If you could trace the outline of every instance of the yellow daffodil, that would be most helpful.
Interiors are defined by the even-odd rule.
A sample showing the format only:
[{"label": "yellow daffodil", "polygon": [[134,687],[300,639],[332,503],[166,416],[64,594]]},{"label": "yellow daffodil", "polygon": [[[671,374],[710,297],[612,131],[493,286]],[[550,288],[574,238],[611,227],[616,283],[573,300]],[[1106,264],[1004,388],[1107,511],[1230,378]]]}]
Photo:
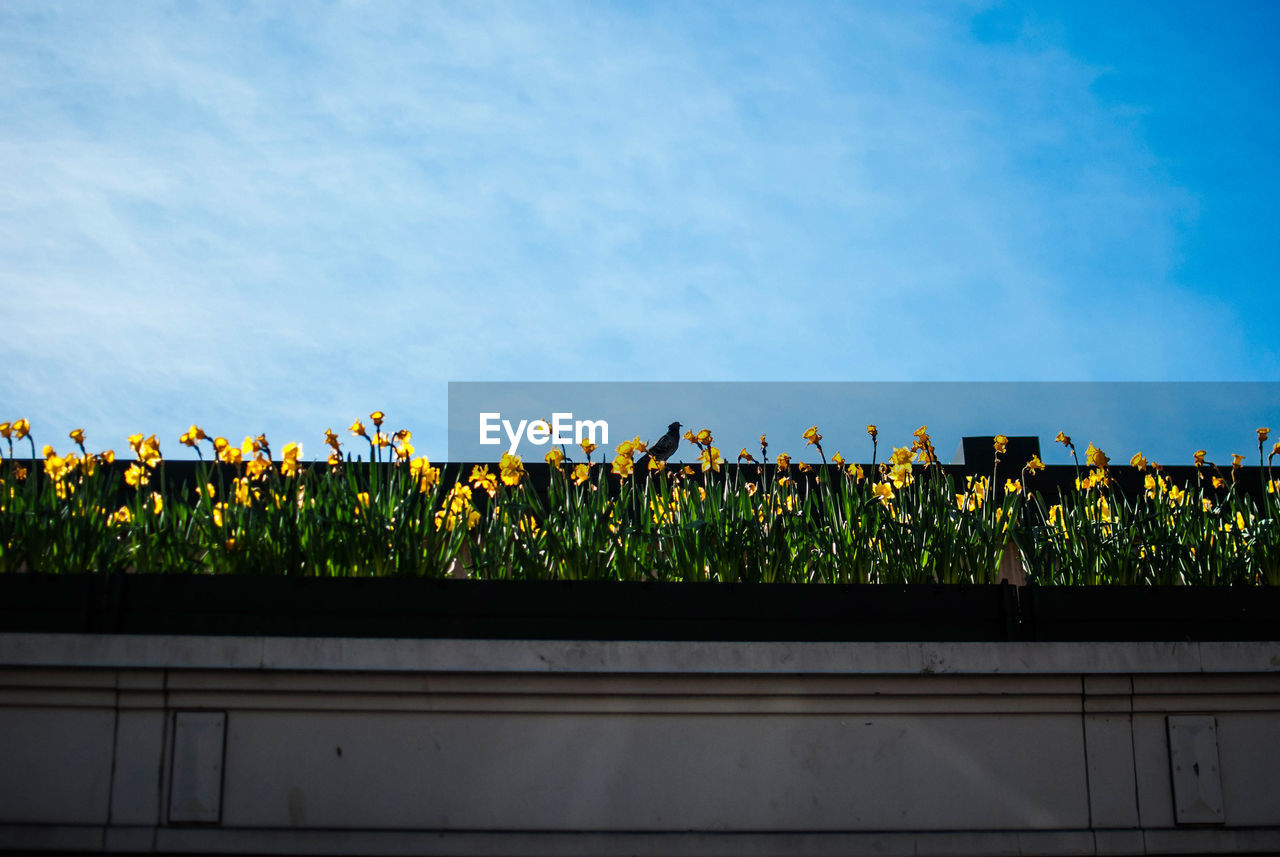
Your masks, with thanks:
[{"label": "yellow daffodil", "polygon": [[1129,465],[1141,471],[1145,470],[1148,463],[1143,453],[1139,451],[1132,456]]},{"label": "yellow daffodil", "polygon": [[132,514],[128,507],[123,505],[110,517],[110,523],[120,525],[129,523],[132,519]]},{"label": "yellow daffodil", "polygon": [[11,438],[12,430],[12,426],[10,422],[7,421],[0,423],[0,437],[7,439]]},{"label": "yellow daffodil", "polygon": [[354,509],[356,515],[362,514],[362,509],[367,509],[370,505],[370,496],[368,492],[358,492],[356,496],[357,503]]},{"label": "yellow daffodil", "polygon": [[803,437],[809,445],[819,445],[822,438],[822,435],[818,433],[817,427],[815,425],[803,433]]},{"label": "yellow daffodil", "polygon": [[1089,443],[1086,452],[1086,462],[1090,467],[1104,468],[1109,465],[1109,459],[1101,450],[1097,448],[1091,443]]},{"label": "yellow daffodil", "polygon": [[12,424],[11,429],[15,440],[22,440],[26,438],[30,431],[30,424],[25,418],[16,420]]},{"label": "yellow daffodil", "polygon": [[1022,486],[1020,481],[1010,479],[1006,479],[1004,487],[1006,494],[1011,493],[1016,494],[1022,492]]},{"label": "yellow daffodil", "polygon": [[1060,431],[1059,431],[1055,437],[1055,441],[1063,445],[1064,447],[1068,447],[1072,446],[1071,438]]},{"label": "yellow daffodil", "polygon": [[240,477],[233,481],[235,501],[240,505],[247,506],[251,504],[253,495],[251,489],[250,483],[248,477]]},{"label": "yellow daffodil", "polygon": [[477,489],[484,490],[492,497],[497,496],[498,486],[498,476],[490,471],[487,465],[477,465],[474,466],[469,479],[471,486]]},{"label": "yellow daffodil", "polygon": [[911,463],[913,455],[912,450],[908,448],[902,448],[894,447],[889,463],[894,466]]},{"label": "yellow daffodil", "polygon": [[502,481],[506,486],[515,487],[520,484],[525,474],[523,464],[520,456],[504,452],[500,460],[499,467]]},{"label": "yellow daffodil", "polygon": [[440,476],[440,469],[431,466],[428,458],[424,456],[412,460],[410,464],[410,472],[412,477],[419,481],[419,493],[425,493],[437,484]]},{"label": "yellow daffodil", "polygon": [[901,464],[895,464],[891,467],[890,476],[895,488],[901,489],[911,484],[913,480],[912,475],[912,466],[909,461]]},{"label": "yellow daffodil", "polygon": [[1214,476],[1212,480],[1212,484],[1214,488],[1219,489],[1224,488],[1226,483],[1222,478],[1218,476]]},{"label": "yellow daffodil", "polygon": [[1173,504],[1180,505],[1185,501],[1185,491],[1173,485],[1169,490],[1168,494],[1171,505]]},{"label": "yellow daffodil", "polygon": [[366,429],[361,420],[356,419],[349,428],[349,430],[353,435],[368,438]]},{"label": "yellow daffodil", "polygon": [[648,460],[647,468],[651,471],[658,472],[665,472],[666,462],[656,458],[650,457]]},{"label": "yellow daffodil", "polygon": [[712,433],[707,429],[702,429],[697,434],[696,439],[696,443],[704,447],[709,447],[713,442]]},{"label": "yellow daffodil", "polygon": [[720,452],[717,448],[708,445],[703,450],[699,458],[703,472],[710,471],[719,472],[724,463],[723,459]]},{"label": "yellow daffodil", "polygon": [[847,474],[855,479],[855,481],[862,481],[865,477],[863,469],[859,464],[851,464],[846,469]]},{"label": "yellow daffodil", "polygon": [[340,451],[340,442],[338,436],[330,429],[326,429],[324,443],[329,446],[335,451]]},{"label": "yellow daffodil", "polygon": [[845,460],[839,450],[832,456],[831,463],[839,468],[845,464]]},{"label": "yellow daffodil", "polygon": [[1213,507],[1212,501],[1207,498],[1201,498],[1202,512],[1210,512]]},{"label": "yellow daffodil", "polygon": [[1260,427],[1256,430],[1260,449],[1267,440],[1269,435],[1270,429],[1269,427]]},{"label": "yellow daffodil", "polygon": [[160,515],[163,509],[163,497],[158,493],[154,492],[150,495],[150,499],[152,506],[153,515]]},{"label": "yellow daffodil", "polygon": [[572,479],[576,485],[581,486],[585,484],[589,478],[589,466],[585,463],[580,463],[575,465],[572,475]]},{"label": "yellow daffodil", "polygon": [[745,483],[745,488],[749,497],[754,497],[757,492],[758,488],[757,483],[751,482]]},{"label": "yellow daffodil", "polygon": [[873,424],[868,424],[866,427],[866,431],[873,441],[877,440],[878,432],[877,426]]},{"label": "yellow daffodil", "polygon": [[383,423],[385,416],[383,412],[379,410],[370,413],[370,418],[376,428],[380,429],[380,427]]},{"label": "yellow daffodil", "polygon": [[269,460],[262,455],[258,455],[246,465],[246,472],[249,478],[255,480],[264,478],[271,466]]},{"label": "yellow daffodil", "polygon": [[1006,451],[1008,443],[1008,437],[1002,434],[998,434],[993,439],[993,445],[994,449],[997,454],[1004,454]]},{"label": "yellow daffodil", "polygon": [[622,457],[620,456],[632,457],[634,450],[633,441],[629,440],[625,440],[617,446],[615,453],[615,457]]},{"label": "yellow daffodil", "polygon": [[580,442],[579,444],[585,455],[589,457],[597,448],[596,444],[584,438]]},{"label": "yellow daffodil", "polygon": [[776,463],[777,471],[784,472],[790,467],[790,456],[786,453],[782,453],[777,456]]},{"label": "yellow daffodil", "polygon": [[285,444],[281,451],[282,459],[280,465],[281,475],[287,477],[297,476],[299,460],[302,451],[301,446],[295,442],[290,442]]},{"label": "yellow daffodil", "polygon": [[149,474],[145,467],[138,464],[131,464],[126,471],[124,475],[126,483],[132,487],[137,488],[149,482]]},{"label": "yellow daffodil", "polygon": [[738,461],[745,461],[754,463],[756,461],[751,453],[748,452],[744,446],[738,455]]},{"label": "yellow daffodil", "polygon": [[565,457],[564,453],[561,449],[553,447],[544,457],[546,462],[553,468],[559,468]]},{"label": "yellow daffodil", "polygon": [[683,436],[683,439],[690,443],[697,443],[697,439],[695,435],[692,430],[686,430]]},{"label": "yellow daffodil", "polygon": [[624,478],[631,476],[634,471],[634,463],[629,455],[622,455],[615,457],[612,466],[612,473]]},{"label": "yellow daffodil", "polygon": [[1232,454],[1232,465],[1233,469],[1239,468],[1243,466],[1245,456],[1238,454]]},{"label": "yellow daffodil", "polygon": [[82,448],[85,440],[85,433],[83,429],[78,428],[73,430],[69,433],[69,438]]},{"label": "yellow daffodil", "polygon": [[1196,466],[1201,466],[1205,464],[1206,450],[1202,449],[1194,452],[1194,462]]},{"label": "yellow daffodil", "polygon": [[918,439],[922,439],[928,437],[927,425],[922,425],[912,433]]},{"label": "yellow daffodil", "polygon": [[68,475],[69,469],[66,460],[56,455],[50,455],[45,459],[44,466],[46,475],[52,480],[59,481]]},{"label": "yellow daffodil", "polygon": [[219,453],[219,459],[223,462],[229,464],[237,465],[241,463],[243,459],[243,454],[241,448],[227,443]]},{"label": "yellow daffodil", "polygon": [[1033,454],[1031,458],[1023,469],[1033,474],[1045,470],[1046,467],[1039,457],[1038,455]]},{"label": "yellow daffodil", "polygon": [[873,496],[881,502],[885,507],[889,507],[891,501],[894,497],[894,493],[892,488],[888,483],[880,482],[873,486]]}]

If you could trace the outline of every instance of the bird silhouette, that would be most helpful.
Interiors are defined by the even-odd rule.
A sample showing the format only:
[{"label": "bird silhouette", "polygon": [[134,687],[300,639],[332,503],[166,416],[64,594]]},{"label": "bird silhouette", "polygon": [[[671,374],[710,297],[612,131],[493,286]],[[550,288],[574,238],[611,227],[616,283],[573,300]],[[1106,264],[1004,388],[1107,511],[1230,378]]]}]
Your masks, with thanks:
[{"label": "bird silhouette", "polygon": [[667,432],[661,438],[649,445],[648,450],[636,463],[635,468],[636,472],[643,473],[647,470],[651,458],[663,462],[674,454],[679,444],[681,423],[674,422],[669,425]]}]

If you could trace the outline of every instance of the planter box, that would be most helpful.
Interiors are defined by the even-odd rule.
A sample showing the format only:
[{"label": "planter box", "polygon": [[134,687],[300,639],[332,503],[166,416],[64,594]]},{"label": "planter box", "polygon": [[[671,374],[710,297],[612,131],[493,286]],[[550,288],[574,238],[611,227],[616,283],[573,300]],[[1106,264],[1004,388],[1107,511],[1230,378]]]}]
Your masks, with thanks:
[{"label": "planter box", "polygon": [[485,581],[409,578],[318,578],[119,575],[0,575],[0,631],[349,637],[634,640],[806,641],[1217,640],[1272,640],[1280,636],[1280,589],[1191,587],[1014,587],[1006,585],[683,584],[564,581]]}]

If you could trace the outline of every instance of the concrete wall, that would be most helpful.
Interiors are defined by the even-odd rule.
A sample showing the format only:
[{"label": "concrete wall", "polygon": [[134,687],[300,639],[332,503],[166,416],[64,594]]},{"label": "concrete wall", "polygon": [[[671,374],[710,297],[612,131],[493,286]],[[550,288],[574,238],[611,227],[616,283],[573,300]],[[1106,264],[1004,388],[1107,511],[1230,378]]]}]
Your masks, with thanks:
[{"label": "concrete wall", "polygon": [[1280,853],[1280,643],[1141,643],[847,644],[381,640],[0,634],[0,847],[10,850],[259,853],[881,855]]}]

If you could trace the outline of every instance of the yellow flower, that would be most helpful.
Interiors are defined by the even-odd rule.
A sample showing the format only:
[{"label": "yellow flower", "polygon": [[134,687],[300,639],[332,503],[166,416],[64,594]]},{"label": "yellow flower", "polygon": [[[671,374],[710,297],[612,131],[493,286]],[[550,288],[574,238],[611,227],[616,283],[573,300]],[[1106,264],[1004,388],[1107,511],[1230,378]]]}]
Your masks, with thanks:
[{"label": "yellow flower", "polygon": [[377,432],[373,440],[373,444],[378,448],[384,448],[390,445],[391,441],[387,436],[379,432]]},{"label": "yellow flower", "polygon": [[252,500],[252,494],[250,485],[247,477],[236,478],[233,482],[236,502],[241,505],[247,506],[251,504]]},{"label": "yellow flower", "polygon": [[890,464],[895,466],[905,464],[909,464],[912,460],[912,450],[908,448],[901,448],[895,447],[890,458]]},{"label": "yellow flower", "polygon": [[325,444],[331,447],[335,451],[340,451],[340,442],[337,435],[329,429],[325,429]]},{"label": "yellow flower", "polygon": [[374,423],[376,428],[380,428],[384,420],[385,414],[379,410],[371,413],[370,416],[371,421]]},{"label": "yellow flower", "polygon": [[226,443],[219,453],[219,458],[222,462],[235,465],[240,464],[243,459],[243,454],[241,449],[228,443]]},{"label": "yellow flower", "polygon": [[803,437],[809,445],[819,446],[822,436],[818,432],[817,427],[814,426],[803,433]]},{"label": "yellow flower", "polygon": [[300,445],[295,442],[290,442],[285,444],[281,451],[282,457],[280,466],[282,475],[287,477],[296,476],[298,469],[299,458],[302,451]]},{"label": "yellow flower", "polygon": [[612,472],[617,475],[623,478],[631,476],[634,471],[634,463],[628,455],[619,455],[614,460],[612,464]]},{"label": "yellow flower", "polygon": [[1269,427],[1259,427],[1257,430],[1258,441],[1260,446],[1267,441],[1270,431]]},{"label": "yellow flower", "polygon": [[751,453],[748,452],[744,446],[738,455],[738,461],[743,461],[743,460],[754,463],[756,461]]},{"label": "yellow flower", "polygon": [[16,440],[22,440],[26,438],[30,431],[30,427],[29,422],[25,419],[18,419],[12,423],[12,431]]},{"label": "yellow flower", "polygon": [[647,467],[651,471],[665,471],[666,466],[666,462],[655,458],[649,457]]},{"label": "yellow flower", "polygon": [[561,449],[553,447],[544,457],[546,462],[554,468],[559,468],[565,456]]},{"label": "yellow flower", "polygon": [[1175,486],[1174,486],[1169,489],[1169,499],[1171,505],[1175,504],[1180,505],[1185,501],[1185,491]]},{"label": "yellow flower", "polygon": [[692,443],[697,443],[697,439],[695,435],[692,430],[686,430],[683,437],[687,442]]},{"label": "yellow flower", "polygon": [[1021,482],[1009,479],[1007,479],[1004,488],[1006,494],[1011,493],[1020,493],[1022,489]]},{"label": "yellow flower", "polygon": [[1232,454],[1232,460],[1233,458],[1232,465],[1233,469],[1241,468],[1245,457],[1240,454]]},{"label": "yellow flower", "polygon": [[498,489],[498,482],[497,475],[490,472],[487,465],[478,465],[474,466],[469,479],[470,484],[475,488],[484,490],[492,497],[496,496]]},{"label": "yellow flower", "polygon": [[6,421],[7,422],[0,423],[0,437],[7,439],[11,437],[12,431],[11,423]]},{"label": "yellow flower", "polygon": [[574,468],[572,476],[574,483],[579,486],[585,484],[589,478],[589,466],[585,463],[578,463]]},{"label": "yellow flower", "polygon": [[428,458],[424,456],[412,460],[410,464],[410,474],[418,481],[420,493],[425,493],[438,483],[440,473],[440,469],[431,466]]},{"label": "yellow flower", "polygon": [[60,481],[69,473],[70,469],[67,464],[66,460],[56,455],[50,455],[45,459],[44,468],[47,476],[56,481]]},{"label": "yellow flower", "polygon": [[163,497],[158,493],[153,492],[150,497],[153,514],[160,515],[163,509]]},{"label": "yellow flower", "polygon": [[1060,504],[1055,504],[1049,508],[1049,522],[1050,526],[1059,526],[1065,533],[1065,516],[1063,508]]},{"label": "yellow flower", "polygon": [[146,468],[138,464],[131,464],[126,471],[124,476],[126,483],[135,488],[137,488],[149,482],[149,475]]},{"label": "yellow flower", "polygon": [[1101,468],[1106,468],[1109,464],[1109,458],[1099,449],[1095,447],[1089,442],[1086,452],[1086,462],[1089,466]]},{"label": "yellow flower", "polygon": [[857,481],[861,481],[866,477],[860,464],[852,464],[847,467],[846,472]]},{"label": "yellow flower", "polygon": [[359,505],[367,509],[370,505],[370,496],[368,492],[359,492],[357,495],[357,500]]},{"label": "yellow flower", "polygon": [[877,427],[873,424],[866,425],[866,430],[869,436],[875,441],[878,435],[878,431]]},{"label": "yellow flower", "polygon": [[1071,438],[1063,433],[1062,431],[1059,431],[1055,437],[1055,441],[1062,444],[1064,447],[1068,447],[1072,446]]},{"label": "yellow flower", "polygon": [[832,464],[838,467],[845,465],[845,460],[841,454],[838,450],[833,456],[831,460]]},{"label": "yellow flower", "polygon": [[1046,467],[1038,456],[1034,454],[1023,469],[1033,474],[1046,469]]},{"label": "yellow flower", "polygon": [[361,420],[356,419],[349,428],[349,430],[353,435],[368,438],[367,432]]},{"label": "yellow flower", "polygon": [[778,471],[784,472],[790,467],[790,456],[786,453],[782,453],[777,456],[776,465]]},{"label": "yellow flower", "polygon": [[192,424],[189,429],[180,436],[180,443],[194,448],[199,440],[207,439],[207,435],[199,426]]},{"label": "yellow flower", "polygon": [[1212,501],[1207,498],[1202,498],[1201,503],[1202,507],[1202,511],[1207,512],[1211,511],[1213,507]]},{"label": "yellow flower", "polygon": [[98,456],[100,462],[104,464],[114,464],[115,456],[114,450],[106,450]]},{"label": "yellow flower", "polygon": [[749,497],[754,497],[757,492],[758,488],[757,484],[753,482],[749,482],[745,484],[746,491]]},{"label": "yellow flower", "polygon": [[910,461],[892,465],[890,472],[890,477],[895,487],[901,489],[912,483],[912,466]]},{"label": "yellow flower", "polygon": [[894,493],[892,488],[888,483],[880,482],[873,487],[873,496],[879,500],[885,507],[889,507],[891,501],[894,497]]},{"label": "yellow flower", "polygon": [[1194,462],[1196,466],[1202,466],[1205,462],[1206,450],[1202,449],[1194,452]]},{"label": "yellow flower", "polygon": [[918,439],[923,439],[928,437],[927,426],[923,425],[913,432],[913,435]]},{"label": "yellow flower", "polygon": [[997,454],[1004,454],[1007,448],[1008,440],[1007,436],[998,433],[993,439],[993,445],[994,449]]},{"label": "yellow flower", "polygon": [[813,471],[813,467],[807,463],[803,462],[798,463],[798,470],[802,473],[809,473]]},{"label": "yellow flower", "polygon": [[246,472],[249,478],[256,480],[264,478],[267,472],[270,468],[270,461],[261,455],[258,455],[246,465]]},{"label": "yellow flower", "polygon": [[506,486],[514,487],[519,485],[525,473],[520,456],[504,453],[500,460],[499,467],[502,481]]},{"label": "yellow flower", "polygon": [[584,438],[580,442],[579,444],[585,455],[590,456],[597,448],[596,444]]},{"label": "yellow flower", "polygon": [[1145,470],[1148,463],[1143,453],[1139,451],[1132,456],[1129,464],[1140,471]]},{"label": "yellow flower", "polygon": [[707,446],[702,452],[699,458],[703,472],[710,470],[719,472],[724,462],[718,449],[712,446]]},{"label": "yellow flower", "polygon": [[706,429],[702,429],[697,434],[696,439],[696,443],[704,447],[710,446],[713,442],[712,434]]},{"label": "yellow flower", "polygon": [[1220,489],[1225,487],[1225,482],[1222,478],[1218,476],[1214,476],[1212,482],[1214,488]]},{"label": "yellow flower", "polygon": [[129,523],[132,519],[132,514],[127,506],[122,505],[111,517],[110,522],[113,524],[124,524]]},{"label": "yellow flower", "polygon": [[625,440],[616,447],[615,456],[622,456],[631,457],[633,453],[634,449],[632,440]]},{"label": "yellow flower", "polygon": [[332,468],[337,468],[343,463],[343,459],[339,451],[331,451],[327,459],[327,464]]},{"label": "yellow flower", "polygon": [[1276,479],[1269,482],[1267,487],[1268,493],[1274,494],[1280,491],[1280,479]]},{"label": "yellow flower", "polygon": [[78,428],[73,430],[69,434],[69,438],[78,445],[83,446],[85,439],[85,434],[83,429]]}]

